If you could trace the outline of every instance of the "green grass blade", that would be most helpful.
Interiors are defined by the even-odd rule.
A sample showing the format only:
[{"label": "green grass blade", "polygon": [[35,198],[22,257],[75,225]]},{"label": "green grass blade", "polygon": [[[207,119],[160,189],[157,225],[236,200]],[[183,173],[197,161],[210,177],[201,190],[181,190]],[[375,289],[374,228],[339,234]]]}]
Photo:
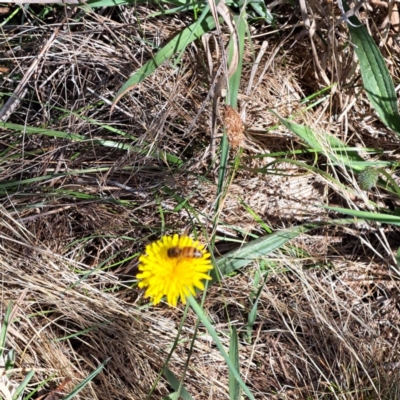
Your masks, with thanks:
[{"label": "green grass blade", "polygon": [[[387,180],[387,181],[391,186],[392,192],[395,192],[398,197],[400,198],[400,188],[396,181],[393,178],[390,173],[389,173],[385,170],[383,168],[379,168],[378,167],[377,172],[383,175]],[[384,184],[385,189],[388,189],[388,185],[386,184]],[[381,186],[381,182],[379,182],[380,187]]]},{"label": "green grass blade", "polygon": [[[296,237],[313,229],[330,224],[343,225],[354,223],[354,219],[340,219],[328,222],[319,222],[301,225],[288,229],[279,231],[245,244],[239,249],[232,251],[217,259],[217,268],[221,276],[228,275],[240,268],[245,267],[255,260],[265,256],[271,252],[281,247],[286,243]],[[210,274],[212,278],[210,284],[217,282],[217,273],[215,267]]]},{"label": "green grass blade", "polygon": [[218,173],[217,195],[218,199],[217,204],[217,209],[218,209],[220,202],[221,197],[223,193],[224,184],[227,171],[227,166],[229,155],[229,146],[227,136],[225,130],[221,141],[221,148],[220,165]]},{"label": "green grass blade", "polygon": [[[303,162],[291,159],[280,158],[279,160],[275,160],[265,166],[258,168],[250,168],[245,165],[241,165],[241,168],[251,172],[255,172],[264,174],[268,173],[268,170],[272,165],[280,163],[286,163],[295,165],[306,170],[322,176],[328,181],[332,182],[335,185],[350,194],[355,196],[356,192],[349,185],[345,185],[338,180],[333,177],[328,173],[320,169]],[[384,187],[386,191],[392,192],[391,186],[385,185],[380,185],[378,180],[379,187]],[[370,164],[362,164],[364,168],[372,166]],[[369,204],[376,206],[376,204],[370,201]]]},{"label": "green grass blade", "polygon": [[19,8],[18,6],[12,13],[5,18],[4,19],[0,24],[0,27],[2,27],[9,23],[21,10],[20,6]]},{"label": "green grass blade", "polygon": [[27,184],[36,183],[57,178],[62,177],[72,176],[87,173],[110,171],[110,167],[104,167],[102,168],[94,168],[85,170],[81,170],[69,171],[64,173],[60,173],[49,175],[40,176],[21,180],[16,180],[7,182],[0,185],[0,193],[4,193],[6,192],[1,192],[2,190],[19,186]]},{"label": "green grass blade", "polygon": [[193,400],[193,398],[185,388],[181,385],[179,380],[176,377],[172,371],[166,367],[164,369],[164,373],[163,373],[168,382],[175,391],[176,391],[180,390],[179,394],[182,399],[185,400]]},{"label": "green grass blade", "polygon": [[13,400],[15,400],[19,399],[23,392],[35,373],[34,369],[28,372],[28,373],[24,379],[18,387],[12,397]]},{"label": "green grass blade", "polygon": [[250,206],[249,207],[241,197],[240,199],[240,203],[252,217],[268,234],[272,233],[272,230],[262,219]]},{"label": "green grass blade", "polygon": [[83,141],[88,139],[81,135],[69,133],[68,132],[58,131],[42,128],[37,127],[33,127],[22,125],[11,123],[0,122],[0,128],[3,128],[25,133],[28,134],[41,134],[52,137],[65,139],[73,141]]},{"label": "green grass blade", "polygon": [[12,308],[12,302],[10,301],[7,307],[2,324],[1,323],[0,342],[0,357],[3,356],[3,353],[5,349],[7,332],[8,331],[8,327],[10,323],[10,319]]},{"label": "green grass blade", "polygon": [[[6,371],[8,371],[14,368],[15,364],[15,353],[14,349],[11,349],[4,358],[4,366]],[[1,358],[2,356],[2,355],[0,356]]]},{"label": "green grass blade", "polygon": [[[233,326],[231,332],[231,336],[229,353],[229,357],[235,368],[238,373],[240,373],[239,353],[238,348],[239,347],[238,342],[238,336],[237,331],[235,326]],[[229,369],[229,392],[230,400],[239,400],[241,392],[240,386],[233,373]]]},{"label": "green grass blade", "polygon": [[[312,225],[310,224],[276,232],[243,245],[240,249],[232,251],[217,259],[217,266],[221,276],[227,275],[242,267],[246,266],[255,260],[266,255],[279,248],[287,242],[303,233],[304,233],[321,225],[316,224]],[[214,268],[211,272],[212,283],[216,281],[216,272]]]},{"label": "green grass blade", "polygon": [[131,76],[125,84],[121,88],[117,94],[114,104],[126,93],[130,90],[137,84],[141,82],[153,73],[158,67],[175,54],[184,50],[188,44],[201,37],[205,33],[215,28],[215,22],[212,16],[210,14],[209,16],[192,24],[177,35],[166,45],[150,60]]},{"label": "green grass blade", "polygon": [[376,213],[372,212],[353,210],[344,208],[336,207],[324,206],[324,208],[344,214],[353,216],[360,219],[374,221],[387,224],[396,225],[400,226],[400,217],[389,214]]},{"label": "green grass blade", "polygon": [[124,5],[137,5],[145,3],[148,3],[148,0],[89,0],[87,3],[82,5],[81,7],[85,9],[87,7],[93,8],[102,7],[112,7]]},{"label": "green grass blade", "polygon": [[[400,117],[395,89],[388,69],[378,47],[366,29],[361,23],[356,16],[349,17],[349,21],[356,26],[348,25],[351,36],[351,40],[355,47],[355,52],[359,60],[362,79],[364,88],[371,103],[384,124],[400,135]],[[343,4],[346,11],[348,11],[348,6],[344,0]]]},{"label": "green grass blade", "polygon": [[[114,141],[99,139],[92,139],[81,135],[65,132],[36,127],[32,127],[18,124],[0,122],[0,128],[10,129],[14,131],[23,132],[27,134],[39,134],[51,137],[60,138],[73,141],[90,143],[117,149],[130,151],[163,159],[174,164],[182,164],[182,161],[177,157],[171,154],[161,151],[154,151],[149,154],[146,148],[140,148],[137,146],[132,146],[128,144]],[[118,130],[118,135],[122,132]],[[112,128],[108,129],[112,131]]]},{"label": "green grass blade", "polygon": [[108,361],[108,359],[101,364],[86,378],[79,384],[75,387],[71,393],[64,397],[63,396],[63,400],[70,400],[74,397],[90,382],[96,377],[99,372],[101,372],[104,367]]},{"label": "green grass blade", "polygon": [[[318,138],[315,132],[307,126],[294,123],[287,120],[279,116],[278,114],[271,110],[272,113],[278,117],[282,124],[306,143],[311,148],[329,158],[333,164],[346,165],[356,172],[363,170],[366,167],[362,164],[364,161],[360,155],[355,151],[347,150],[347,145],[339,139],[332,135],[325,133],[322,138]],[[321,140],[325,141],[325,146],[322,147]]]},{"label": "green grass blade", "polygon": [[396,259],[397,269],[400,270],[400,248],[399,248],[396,253]]},{"label": "green grass blade", "polygon": [[59,342],[70,339],[74,339],[82,335],[85,335],[90,332],[98,329],[103,326],[105,326],[112,323],[110,320],[110,322],[106,321],[108,322],[101,323],[82,330],[77,332],[72,333],[68,335],[54,339],[53,342]]},{"label": "green grass blade", "polygon": [[[239,58],[237,68],[235,72],[229,80],[229,103],[233,108],[237,109],[237,99],[239,92],[240,86],[240,82],[242,75],[242,71],[244,52],[244,47],[245,35],[247,30],[246,13],[244,8],[242,8],[240,15],[235,17],[235,21],[237,29],[238,42],[239,52]],[[229,59],[232,59],[232,52],[234,47],[231,41],[235,40],[235,36],[232,34],[229,49],[230,53],[229,55]]]},{"label": "green grass blade", "polygon": [[233,375],[239,384],[250,400],[255,400],[254,397],[246,385],[241,378],[240,375],[226,352],[221,341],[220,340],[218,335],[210,321],[192,295],[187,299],[191,307],[208,331],[217,347],[220,353],[224,359],[230,371]]},{"label": "green grass blade", "polygon": [[27,394],[24,398],[24,400],[30,400],[33,396],[37,396],[33,399],[37,399],[38,398],[37,393],[50,382],[54,382],[54,380],[56,377],[56,373],[50,375],[45,379],[40,382],[40,383],[34,386],[36,387]]},{"label": "green grass blade", "polygon": [[248,316],[248,319],[246,327],[247,334],[246,334],[248,342],[251,343],[252,339],[253,327],[257,316],[258,306],[259,301],[265,285],[267,281],[268,277],[268,272],[265,276],[263,283],[260,285],[256,295],[254,299],[253,300],[253,304],[250,312]]}]

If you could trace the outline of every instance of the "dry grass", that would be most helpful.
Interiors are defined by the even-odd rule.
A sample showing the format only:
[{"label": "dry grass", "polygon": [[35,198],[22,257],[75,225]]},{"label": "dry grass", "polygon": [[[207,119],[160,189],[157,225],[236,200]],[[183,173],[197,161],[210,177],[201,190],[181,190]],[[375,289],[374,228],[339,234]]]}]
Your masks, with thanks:
[{"label": "dry grass", "polygon": [[[0,253],[3,310],[10,301],[16,302],[17,315],[8,335],[8,347],[15,350],[20,371],[13,378],[22,381],[27,369],[34,368],[37,383],[51,377],[46,388],[54,388],[70,377],[65,393],[108,358],[106,368],[76,397],[83,399],[146,399],[179,332],[183,308],[172,310],[164,306],[147,308],[139,290],[132,289],[138,256],[147,243],[165,233],[205,229],[210,235],[217,193],[215,165],[211,160],[210,133],[212,106],[206,100],[211,83],[205,53],[200,40],[189,46],[178,63],[166,62],[151,76],[123,97],[110,116],[111,102],[126,79],[177,32],[192,21],[190,13],[146,19],[156,8],[143,5],[137,7],[101,8],[89,13],[77,8],[54,8],[39,17],[40,7],[22,10],[2,28],[2,93],[13,92],[24,76],[30,75],[6,121],[10,123],[81,135],[83,140],[1,128],[0,133],[0,182],[10,184],[1,188]],[[232,324],[239,330],[241,373],[257,399],[399,399],[399,284],[394,255],[400,244],[397,227],[357,224],[348,227],[326,228],[304,236],[208,290],[205,307],[226,347]],[[304,21],[300,10],[280,1],[275,10],[279,30],[263,23],[252,26],[253,46],[247,43],[238,105],[245,127],[241,165],[227,191],[216,229],[216,257],[265,232],[254,214],[273,230],[334,217],[323,205],[355,206],[369,210],[368,199],[386,207],[396,207],[399,200],[377,190],[362,193],[354,176],[341,167],[333,168],[311,154],[301,152],[291,158],[322,169],[354,192],[350,192],[325,176],[286,161],[269,164],[277,158],[268,154],[304,149],[299,140],[282,126],[268,108],[322,132],[334,134],[350,146],[382,148],[381,159],[397,159],[398,137],[378,121],[360,85],[356,59],[350,46],[345,46],[348,35],[344,23],[335,27],[335,34],[327,34],[341,14],[332,2],[306,0],[308,20]],[[188,362],[184,385],[195,399],[228,399],[228,373],[225,363],[204,328],[200,327],[189,362],[188,352],[197,316],[189,312],[168,367],[180,378]],[[386,59],[395,82],[399,81],[399,44],[395,22],[397,9],[372,2],[361,14]],[[251,343],[245,341],[246,326],[259,272],[268,277],[259,302]],[[306,111],[300,101],[333,83],[337,84],[319,104]],[[172,391],[167,382],[161,378],[151,398],[158,399]],[[324,38],[303,27],[315,25]],[[105,145],[100,140],[118,143],[119,148]]]}]

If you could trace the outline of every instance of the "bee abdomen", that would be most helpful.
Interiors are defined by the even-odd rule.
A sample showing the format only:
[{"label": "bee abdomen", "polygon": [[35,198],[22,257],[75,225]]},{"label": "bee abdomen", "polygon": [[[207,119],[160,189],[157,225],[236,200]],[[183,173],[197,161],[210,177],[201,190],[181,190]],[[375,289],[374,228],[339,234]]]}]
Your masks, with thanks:
[{"label": "bee abdomen", "polygon": [[176,258],[180,257],[191,258],[201,258],[203,257],[203,253],[195,247],[191,247],[187,246],[189,247],[178,248],[180,247],[172,247],[168,249],[167,254],[169,258]]}]

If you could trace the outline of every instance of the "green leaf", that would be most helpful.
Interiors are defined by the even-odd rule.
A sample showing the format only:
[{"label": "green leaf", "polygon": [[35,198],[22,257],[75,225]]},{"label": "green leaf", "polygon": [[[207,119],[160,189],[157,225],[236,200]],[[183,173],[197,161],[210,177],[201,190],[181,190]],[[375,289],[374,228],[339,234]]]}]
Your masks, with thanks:
[{"label": "green leaf", "polygon": [[266,6],[264,1],[262,0],[251,0],[249,3],[250,7],[252,7],[254,11],[264,19],[266,23],[271,25],[275,24],[276,21],[274,17]]},{"label": "green leaf", "polygon": [[164,367],[164,373],[163,373],[165,377],[173,389],[177,391],[180,389],[179,395],[177,392],[175,393],[170,394],[169,397],[176,395],[180,396],[183,400],[193,400],[192,396],[189,393],[180,383],[180,382],[176,377],[174,373],[167,367]]},{"label": "green leaf", "polygon": [[[355,47],[355,52],[359,60],[363,85],[369,99],[372,105],[385,125],[400,135],[400,117],[395,89],[388,69],[378,47],[373,40],[366,29],[361,23],[356,16],[349,17],[349,21],[355,26],[348,25],[351,36],[351,40]],[[344,0],[343,5],[346,12],[349,8]]]},{"label": "green leaf", "polygon": [[[141,82],[153,73],[158,67],[175,54],[184,50],[188,44],[201,37],[205,33],[215,28],[215,22],[212,16],[211,15],[201,20],[202,16],[200,16],[199,20],[186,28],[176,36],[166,45],[150,60],[131,76],[125,84],[121,88],[117,94],[114,104],[119,100],[119,98],[130,90],[137,84]],[[203,12],[209,9],[207,7]]]},{"label": "green leaf", "polygon": [[[223,276],[228,275],[240,268],[246,266],[255,260],[262,257],[279,248],[287,242],[303,233],[315,228],[320,225],[316,224],[312,225],[310,224],[276,232],[256,240],[250,242],[242,246],[237,250],[232,251],[217,259],[217,265],[219,273]],[[212,283],[214,283],[217,279],[217,272],[215,268],[211,271]]]},{"label": "green leaf", "polygon": [[217,280],[217,269],[221,276],[226,276],[239,269],[248,265],[254,261],[267,255],[271,252],[281,247],[286,243],[296,237],[313,229],[328,225],[344,225],[354,223],[354,219],[340,219],[331,221],[300,225],[289,229],[279,231],[245,244],[238,249],[230,252],[221,257],[216,260],[216,266],[218,267],[213,269],[210,274],[211,278],[210,284],[215,283]]},{"label": "green leaf", "polygon": [[[240,369],[238,345],[238,338],[237,331],[235,326],[233,326],[231,332],[231,336],[229,353],[229,357],[237,372],[240,373]],[[241,392],[240,386],[233,373],[229,369],[229,392],[230,400],[239,400]]]},{"label": "green leaf", "polygon": [[164,399],[161,400],[179,400],[180,396],[179,397],[179,393],[175,392],[173,393],[172,393],[162,398]]}]

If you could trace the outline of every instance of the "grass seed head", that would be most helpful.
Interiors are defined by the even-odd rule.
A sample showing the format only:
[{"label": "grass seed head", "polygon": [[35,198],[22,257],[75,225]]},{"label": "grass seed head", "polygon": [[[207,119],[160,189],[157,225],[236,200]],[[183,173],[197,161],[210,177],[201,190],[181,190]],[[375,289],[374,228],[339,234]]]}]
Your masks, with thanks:
[{"label": "grass seed head", "polygon": [[229,105],[224,105],[222,115],[223,119],[223,123],[225,127],[229,142],[232,148],[235,149],[240,146],[243,140],[244,136],[244,125],[240,116],[238,112],[234,108]]}]

